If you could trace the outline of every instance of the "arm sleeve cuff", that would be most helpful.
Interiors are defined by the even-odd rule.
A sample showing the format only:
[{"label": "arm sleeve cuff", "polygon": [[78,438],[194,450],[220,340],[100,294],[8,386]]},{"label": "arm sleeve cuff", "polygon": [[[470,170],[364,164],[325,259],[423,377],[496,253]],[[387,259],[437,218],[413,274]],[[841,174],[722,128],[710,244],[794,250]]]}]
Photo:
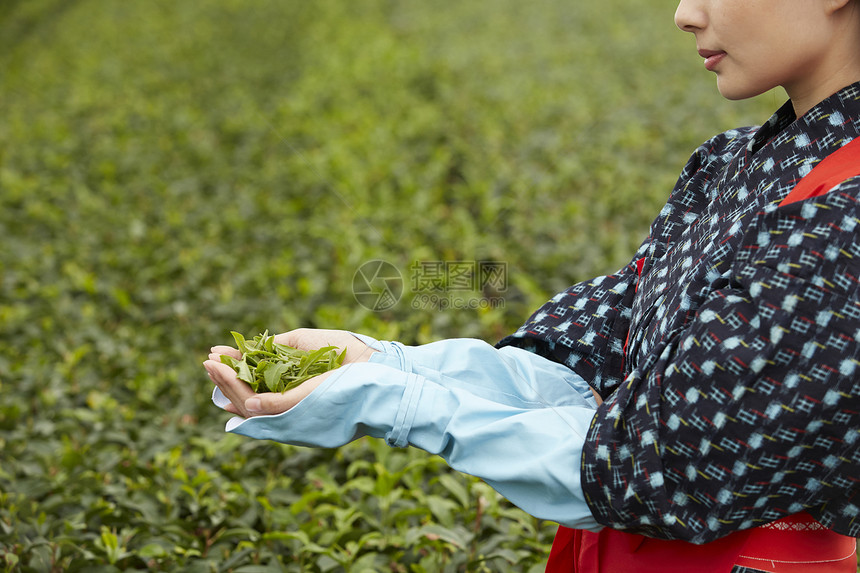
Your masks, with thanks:
[{"label": "arm sleeve cuff", "polygon": [[[557,377],[570,370],[541,358],[555,375],[555,385],[544,379],[543,362],[536,369],[483,343],[476,341],[429,349],[424,356],[396,343],[380,343],[381,352],[373,354],[370,362],[344,366],[288,412],[277,415],[230,419],[226,430],[250,437],[306,446],[337,447],[364,435],[381,438],[394,447],[414,446],[444,458],[452,468],[479,477],[520,508],[534,516],[582,529],[600,529],[585,501],[580,480],[580,461],[585,437],[595,408],[570,388],[570,382]],[[478,362],[441,360],[455,348],[458,356],[476,354],[483,359]],[[222,400],[216,388],[214,401]],[[464,376],[466,372],[484,374]]]}]

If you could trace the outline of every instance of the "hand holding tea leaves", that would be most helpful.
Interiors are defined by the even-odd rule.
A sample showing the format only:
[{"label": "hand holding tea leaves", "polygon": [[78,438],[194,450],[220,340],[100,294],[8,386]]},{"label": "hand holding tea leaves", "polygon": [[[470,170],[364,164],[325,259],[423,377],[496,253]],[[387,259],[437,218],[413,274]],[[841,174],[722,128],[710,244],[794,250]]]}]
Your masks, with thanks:
[{"label": "hand holding tea leaves", "polygon": [[233,331],[232,334],[241,355],[240,359],[227,355],[221,355],[220,360],[235,370],[239,379],[247,383],[254,392],[284,392],[296,387],[312,377],[337,368],[342,364],[346,351],[341,351],[335,346],[324,346],[313,351],[303,350],[275,342],[275,336],[269,336],[267,331],[249,341],[240,333]]},{"label": "hand holding tea leaves", "polygon": [[[277,414],[287,411],[309,394],[335,370],[319,368],[332,359],[332,355],[327,353],[334,352],[334,360],[343,365],[367,361],[373,350],[351,333],[345,331],[302,328],[270,337],[264,334],[250,342],[240,335],[241,339],[234,335],[238,348],[223,345],[213,346],[204,366],[211,379],[231,403],[226,407],[227,411],[244,417]],[[272,391],[266,379],[267,373],[270,369],[269,380],[278,388],[275,376],[281,379],[280,367],[264,366],[260,373],[259,360],[265,356],[261,354],[246,359],[244,355],[259,352],[276,354],[277,345],[288,347],[309,357],[322,349],[329,347],[314,359],[305,358],[305,362],[289,372],[283,390]],[[240,364],[244,361],[247,366],[247,372],[241,365],[238,372],[231,363]],[[268,351],[264,339],[269,339],[271,345]],[[304,373],[299,374],[306,365]]]}]

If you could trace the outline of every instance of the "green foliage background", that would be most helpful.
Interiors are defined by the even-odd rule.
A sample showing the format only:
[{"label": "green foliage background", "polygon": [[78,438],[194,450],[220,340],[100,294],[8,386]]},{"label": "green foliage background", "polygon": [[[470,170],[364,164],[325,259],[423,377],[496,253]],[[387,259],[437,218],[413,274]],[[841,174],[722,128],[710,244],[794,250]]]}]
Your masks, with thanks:
[{"label": "green foliage background", "polygon": [[[605,0],[600,2],[476,0],[235,0],[122,2],[113,0],[7,0],[0,5],[0,553],[4,571],[540,571],[555,527],[528,517],[476,480],[451,472],[436,458],[363,439],[337,451],[299,449],[223,435],[224,414],[209,403],[210,388],[200,366],[212,344],[230,343],[229,330],[278,332],[299,326],[344,328],[414,344],[456,335],[496,340],[516,327],[545,298],[575,281],[616,269],[630,257],[690,152],[713,132],[764,120],[782,99],[775,94],[740,104],[723,103],[694,53],[694,42],[672,27],[673,2]],[[415,261],[497,260],[508,263],[504,308],[454,312],[410,308],[408,296],[384,314],[363,309],[352,298],[352,276],[363,261],[390,260],[407,276]]]}]

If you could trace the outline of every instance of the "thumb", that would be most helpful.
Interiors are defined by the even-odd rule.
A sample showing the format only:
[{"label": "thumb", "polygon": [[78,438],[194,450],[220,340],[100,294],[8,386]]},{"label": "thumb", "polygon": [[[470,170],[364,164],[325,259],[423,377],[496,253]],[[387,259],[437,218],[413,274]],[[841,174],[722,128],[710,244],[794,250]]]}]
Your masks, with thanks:
[{"label": "thumb", "polygon": [[249,416],[281,414],[292,408],[308,395],[336,370],[332,370],[313,377],[296,387],[283,393],[272,392],[256,394],[245,400],[244,406]]},{"label": "thumb", "polygon": [[289,396],[278,392],[258,394],[247,399],[244,404],[248,414],[252,416],[265,415],[273,415],[280,414],[287,411],[295,405],[296,401]]}]

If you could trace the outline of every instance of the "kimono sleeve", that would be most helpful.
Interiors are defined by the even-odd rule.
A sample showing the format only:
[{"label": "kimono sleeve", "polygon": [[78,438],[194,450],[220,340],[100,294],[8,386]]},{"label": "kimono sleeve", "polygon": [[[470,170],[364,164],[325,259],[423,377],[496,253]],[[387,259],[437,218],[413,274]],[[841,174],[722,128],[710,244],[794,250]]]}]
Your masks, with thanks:
[{"label": "kimono sleeve", "polygon": [[634,298],[644,258],[658,255],[673,243],[686,226],[683,218],[706,207],[709,198],[701,192],[706,185],[745,144],[754,132],[754,128],[744,128],[723,133],[705,142],[691,155],[666,203],[650,227],[650,231],[630,262],[616,273],[583,281],[557,294],[540,308],[513,334],[502,340],[497,346],[513,345],[535,352],[571,368],[582,377],[603,397],[610,395],[625,378],[625,355]]}]

